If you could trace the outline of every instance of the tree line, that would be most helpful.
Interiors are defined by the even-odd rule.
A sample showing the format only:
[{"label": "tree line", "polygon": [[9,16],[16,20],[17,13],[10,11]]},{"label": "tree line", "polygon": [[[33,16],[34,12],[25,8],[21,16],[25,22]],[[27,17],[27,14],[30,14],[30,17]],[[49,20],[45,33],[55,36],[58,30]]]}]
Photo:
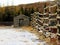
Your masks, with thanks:
[{"label": "tree line", "polygon": [[[10,7],[12,8],[5,7],[5,9],[3,8],[2,10],[0,7],[0,22],[13,22],[13,18],[16,16],[21,15],[19,14],[23,14],[31,18],[31,14],[35,12],[35,11],[39,11],[37,7],[35,10],[32,6],[32,8],[26,8],[20,7],[19,9],[17,8],[16,10],[15,8],[16,7]],[[17,9],[19,10],[17,12]],[[3,11],[3,9],[4,9],[4,10]]]}]

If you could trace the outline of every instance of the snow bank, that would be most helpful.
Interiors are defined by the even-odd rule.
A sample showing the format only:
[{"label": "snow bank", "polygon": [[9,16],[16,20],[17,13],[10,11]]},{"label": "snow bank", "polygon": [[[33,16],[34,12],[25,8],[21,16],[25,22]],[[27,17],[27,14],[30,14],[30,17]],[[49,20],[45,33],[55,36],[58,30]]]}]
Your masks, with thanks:
[{"label": "snow bank", "polygon": [[[38,44],[42,45],[47,44],[43,41],[36,40],[39,38],[37,36],[29,32],[25,31],[24,31],[21,29],[8,29],[4,28],[6,29],[0,29],[0,45],[38,45]],[[16,30],[20,30],[20,32],[16,32]]]}]

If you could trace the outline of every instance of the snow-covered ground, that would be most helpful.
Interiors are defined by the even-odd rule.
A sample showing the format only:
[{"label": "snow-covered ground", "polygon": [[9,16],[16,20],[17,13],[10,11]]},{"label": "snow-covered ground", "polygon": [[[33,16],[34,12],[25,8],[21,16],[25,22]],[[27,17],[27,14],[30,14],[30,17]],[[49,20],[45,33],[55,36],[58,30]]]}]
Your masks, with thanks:
[{"label": "snow-covered ground", "polygon": [[[36,35],[22,29],[18,29],[17,27],[17,29],[13,28],[0,28],[0,45],[42,45],[46,44],[47,45],[46,42],[39,40],[37,40],[38,38]],[[20,31],[15,31],[18,30]]]}]

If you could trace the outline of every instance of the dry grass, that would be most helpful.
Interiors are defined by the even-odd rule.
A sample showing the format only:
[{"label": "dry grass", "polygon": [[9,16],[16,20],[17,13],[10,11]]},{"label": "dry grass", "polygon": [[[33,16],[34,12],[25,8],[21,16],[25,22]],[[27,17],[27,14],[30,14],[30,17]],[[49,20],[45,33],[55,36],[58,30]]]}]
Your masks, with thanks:
[{"label": "dry grass", "polygon": [[20,28],[24,29],[22,30],[26,30],[30,32],[38,35],[38,31],[34,29],[30,26],[25,26]]}]

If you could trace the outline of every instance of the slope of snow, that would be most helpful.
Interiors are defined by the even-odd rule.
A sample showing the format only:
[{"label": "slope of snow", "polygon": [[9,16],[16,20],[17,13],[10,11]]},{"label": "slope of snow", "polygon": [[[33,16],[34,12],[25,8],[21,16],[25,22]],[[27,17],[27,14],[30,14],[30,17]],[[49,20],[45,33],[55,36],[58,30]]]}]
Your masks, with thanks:
[{"label": "slope of snow", "polygon": [[[46,42],[37,40],[38,38],[36,35],[31,33],[27,31],[23,31],[22,29],[11,29],[13,28],[7,29],[9,28],[5,29],[7,28],[3,29],[1,27],[0,32],[0,45],[38,45],[38,44],[42,45],[46,44]],[[20,30],[20,32],[15,31],[17,30]]]}]

